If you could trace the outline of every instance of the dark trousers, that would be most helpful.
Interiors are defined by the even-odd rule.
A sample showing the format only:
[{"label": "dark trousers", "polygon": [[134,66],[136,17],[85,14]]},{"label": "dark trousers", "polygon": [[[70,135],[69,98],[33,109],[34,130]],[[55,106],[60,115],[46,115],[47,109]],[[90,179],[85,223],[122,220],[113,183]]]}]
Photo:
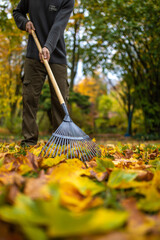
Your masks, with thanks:
[{"label": "dark trousers", "polygon": [[[24,69],[23,92],[23,113],[22,132],[24,139],[22,142],[30,145],[35,145],[38,140],[38,127],[36,121],[36,117],[38,109],[38,104],[42,88],[47,75],[47,72],[45,68],[44,64],[34,59],[26,58],[25,63]],[[59,87],[63,97],[65,101],[67,101],[69,90],[69,85],[67,79],[67,66],[64,64],[50,64],[51,69]],[[51,82],[49,78],[49,82],[51,94],[52,117],[53,131],[55,131],[62,121],[64,117],[64,113],[53,88],[53,87]]]}]

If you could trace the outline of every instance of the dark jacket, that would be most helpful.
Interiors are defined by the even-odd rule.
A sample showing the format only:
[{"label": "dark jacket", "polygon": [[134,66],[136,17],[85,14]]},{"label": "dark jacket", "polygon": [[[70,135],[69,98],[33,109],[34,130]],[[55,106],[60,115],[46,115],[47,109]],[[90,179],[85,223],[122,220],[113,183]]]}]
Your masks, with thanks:
[{"label": "dark jacket", "polygon": [[[49,50],[51,55],[50,61],[51,63],[66,64],[66,52],[64,38],[64,31],[68,22],[70,15],[73,10],[74,4],[74,0],[21,0],[18,5],[17,8],[13,10],[13,16],[16,23],[19,29],[24,30],[28,19],[26,15],[28,12],[31,21],[32,21],[36,30],[37,35],[42,47],[46,46]],[[27,52],[26,57],[31,58],[39,60],[39,54],[37,48],[31,35],[30,34],[27,47]]]}]

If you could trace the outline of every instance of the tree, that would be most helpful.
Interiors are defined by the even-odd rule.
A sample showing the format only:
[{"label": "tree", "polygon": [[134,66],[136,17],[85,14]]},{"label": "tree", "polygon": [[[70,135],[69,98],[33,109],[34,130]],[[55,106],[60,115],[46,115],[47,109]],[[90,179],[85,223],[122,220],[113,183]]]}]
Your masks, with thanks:
[{"label": "tree", "polygon": [[159,106],[160,102],[160,96],[159,92],[160,86],[160,38],[159,34],[160,30],[159,19],[160,7],[160,3],[158,0],[152,1],[148,0],[144,1],[134,0],[135,1],[117,0],[102,1],[94,0],[82,0],[83,5],[87,12],[85,20],[85,32],[84,41],[86,41],[84,57],[85,61],[85,71],[91,72],[100,65],[103,71],[107,75],[108,71],[114,71],[120,79],[127,80],[135,91],[134,101],[137,101],[139,106],[143,111],[145,122],[145,128],[147,133],[157,132],[160,133],[160,110]]},{"label": "tree", "polygon": [[7,125],[10,131],[12,132],[16,123],[16,118],[20,113],[21,109],[20,105],[21,101],[21,76],[23,71],[24,53],[25,41],[24,34],[18,30],[14,23],[13,19],[10,15],[14,6],[15,1],[10,1],[8,8],[6,6],[7,1],[4,1],[4,5],[0,6],[3,10],[0,16],[0,22],[4,24],[1,25],[1,31],[0,38],[1,36],[0,47],[0,74],[1,72],[0,79],[1,86],[0,93],[0,102],[1,100],[0,109],[0,115],[1,119],[7,119],[8,124]]},{"label": "tree", "polygon": [[109,81],[111,85],[112,89],[111,93],[114,98],[119,102],[120,106],[126,115],[128,124],[127,132],[126,132],[125,136],[132,136],[132,124],[133,114],[136,107],[136,95],[135,90],[133,87],[133,83],[130,78],[132,77],[130,76],[126,76],[124,75],[122,80],[116,85],[113,84],[111,80],[109,80]]},{"label": "tree", "polygon": [[65,37],[67,50],[68,60],[68,65],[70,72],[70,92],[72,92],[74,87],[75,79],[77,72],[78,68],[78,64],[80,60],[81,55],[81,51],[82,45],[81,47],[82,31],[82,21],[84,17],[83,9],[81,5],[81,1],[80,0],[76,0],[75,2],[75,6],[73,11],[73,15],[72,15],[70,20],[67,26],[67,30],[65,33]]},{"label": "tree", "polygon": [[95,133],[96,129],[95,121],[98,116],[98,98],[102,95],[106,95],[107,93],[107,89],[105,79],[99,76],[99,73],[95,73],[94,76],[95,77],[86,77],[75,86],[75,91],[83,95],[85,95],[89,97],[89,100],[91,104],[90,109],[90,117],[91,121],[90,123]]}]

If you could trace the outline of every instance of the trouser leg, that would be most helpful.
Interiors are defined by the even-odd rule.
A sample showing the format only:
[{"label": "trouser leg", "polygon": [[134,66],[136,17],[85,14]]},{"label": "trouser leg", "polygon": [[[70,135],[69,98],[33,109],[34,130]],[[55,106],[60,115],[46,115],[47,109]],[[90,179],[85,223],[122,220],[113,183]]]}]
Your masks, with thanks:
[{"label": "trouser leg", "polygon": [[[67,103],[68,98],[69,94],[69,86],[67,78],[67,66],[64,64],[50,64],[53,74],[59,87],[65,102]],[[49,78],[49,80],[51,95],[52,115],[53,129],[54,132],[62,122],[64,117],[64,113],[53,87],[51,82]]]},{"label": "trouser leg", "polygon": [[46,71],[44,65],[38,61],[33,59],[26,58],[25,63],[24,70],[23,91],[23,115],[22,128],[22,132],[24,139],[21,144],[25,143],[30,145],[34,145],[37,143],[38,137],[38,127],[36,121],[36,117],[38,108],[38,104],[40,95],[44,82],[46,75]]}]

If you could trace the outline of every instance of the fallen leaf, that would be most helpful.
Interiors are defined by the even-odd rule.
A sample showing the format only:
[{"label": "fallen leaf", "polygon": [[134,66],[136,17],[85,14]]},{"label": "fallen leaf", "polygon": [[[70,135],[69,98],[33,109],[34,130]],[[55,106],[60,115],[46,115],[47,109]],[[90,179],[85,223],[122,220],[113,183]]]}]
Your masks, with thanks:
[{"label": "fallen leaf", "polygon": [[127,184],[132,181],[136,178],[138,174],[133,171],[133,172],[128,171],[126,170],[117,169],[113,170],[109,177],[108,184],[109,187],[114,188],[121,188],[126,187]]},{"label": "fallen leaf", "polygon": [[62,183],[60,186],[60,200],[62,205],[67,208],[71,210],[71,211],[80,212],[84,210],[99,206],[103,204],[103,200],[101,198],[97,197],[93,198],[90,191],[89,193],[89,191],[84,195],[80,192],[78,188],[76,188],[74,184],[70,183]]},{"label": "fallen leaf", "polygon": [[134,198],[130,198],[128,199],[122,200],[122,205],[129,213],[129,217],[127,227],[127,229],[131,234],[135,232],[135,228],[136,230],[136,234],[139,235],[150,233],[152,229],[153,229],[155,225],[155,221],[151,218],[138,210],[136,205],[136,201]]}]

